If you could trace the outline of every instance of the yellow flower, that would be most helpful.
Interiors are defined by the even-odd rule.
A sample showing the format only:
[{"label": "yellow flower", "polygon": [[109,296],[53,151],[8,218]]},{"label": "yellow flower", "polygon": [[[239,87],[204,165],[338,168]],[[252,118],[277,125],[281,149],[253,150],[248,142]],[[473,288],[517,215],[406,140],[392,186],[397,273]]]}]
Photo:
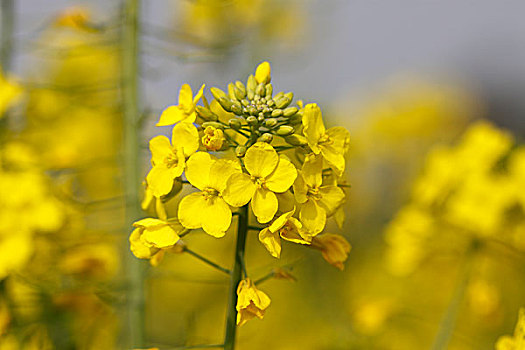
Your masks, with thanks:
[{"label": "yellow flower", "polygon": [[0,69],[0,119],[5,112],[19,97],[21,93],[21,89],[18,85],[7,79],[3,76],[1,66]]},{"label": "yellow flower", "polygon": [[255,78],[258,84],[259,83],[267,84],[270,82],[271,78],[271,68],[269,62],[265,61],[258,65],[258,66],[255,73]]},{"label": "yellow flower", "polygon": [[186,177],[190,183],[201,191],[188,195],[181,200],[178,211],[178,217],[182,225],[187,228],[192,229],[202,228],[207,233],[215,237],[223,237],[231,224],[232,214],[230,208],[223,198],[223,193],[226,187],[227,180],[232,174],[239,173],[241,170],[239,165],[231,161],[216,158],[209,154],[204,152],[197,152],[190,157],[187,163]]},{"label": "yellow flower", "polygon": [[280,216],[269,226],[260,231],[259,236],[259,240],[274,257],[279,258],[281,251],[281,238],[295,243],[304,244],[310,244],[312,239],[308,232],[304,230],[300,221],[292,217],[295,211],[295,207],[293,210],[285,213]]},{"label": "yellow flower", "polygon": [[347,260],[348,254],[351,250],[351,246],[348,242],[344,237],[340,235],[327,233],[314,237],[312,241],[311,247],[320,250],[324,259],[329,263],[342,271],[344,268],[343,263]]},{"label": "yellow flower", "polygon": [[205,85],[203,84],[197,94],[193,97],[192,89],[188,84],[184,84],[179,91],[179,105],[167,107],[162,113],[159,121],[155,126],[164,126],[171,125],[181,122],[195,123],[196,118],[196,114],[195,110],[196,104],[202,96]]},{"label": "yellow flower", "polygon": [[184,228],[177,223],[170,223],[162,220],[151,218],[147,218],[137,221],[132,225],[137,228],[132,233],[129,238],[131,251],[137,258],[144,259],[151,259],[162,249],[168,249],[173,247],[180,239],[179,234]]},{"label": "yellow flower", "polygon": [[237,325],[242,326],[248,321],[255,317],[262,319],[267,309],[271,302],[270,298],[263,292],[257,289],[251,279],[247,278],[240,282],[237,291],[238,298],[236,308],[238,313],[237,316]]},{"label": "yellow flower", "polygon": [[212,151],[217,151],[221,149],[223,145],[224,141],[224,134],[222,130],[208,125],[204,131],[204,135],[202,138],[202,142],[206,149]]},{"label": "yellow flower", "polygon": [[349,132],[343,127],[333,127],[327,130],[325,129],[320,108],[315,104],[309,104],[305,106],[302,120],[304,128],[303,133],[307,140],[308,144],[315,155],[321,154],[328,164],[335,170],[338,175],[342,174],[345,168],[345,162],[344,155],[348,149],[349,143]]},{"label": "yellow flower", "polygon": [[181,123],[173,127],[172,134],[172,139],[173,145],[167,137],[161,135],[153,138],[149,144],[152,155],[152,163],[153,167],[150,171],[147,176],[148,189],[152,192],[154,196],[159,197],[167,194],[172,190],[174,181],[178,177],[182,175],[185,167],[185,158],[196,152],[199,146],[198,133],[196,127],[188,123]]},{"label": "yellow flower", "polygon": [[286,191],[291,187],[297,176],[297,171],[294,165],[288,160],[279,156],[272,146],[263,142],[257,142],[247,150],[244,159],[245,167],[249,174],[243,173],[233,174],[228,181],[224,197],[227,203],[235,207],[239,207],[247,204],[251,200],[252,210],[260,223],[265,223],[270,221],[274,216],[278,208],[278,201],[275,193],[282,193]]},{"label": "yellow flower", "polygon": [[513,336],[503,336],[499,338],[496,344],[496,350],[525,350],[525,308],[520,308],[518,320]]},{"label": "yellow flower", "polygon": [[91,14],[88,8],[80,7],[75,6],[67,8],[58,15],[56,17],[54,21],[54,25],[58,27],[67,27],[78,30],[94,31],[95,27],[91,23]]},{"label": "yellow flower", "polygon": [[344,191],[336,185],[332,184],[323,185],[322,170],[322,158],[318,156],[314,157],[311,156],[306,159],[302,169],[293,186],[294,190],[295,199],[301,206],[299,214],[299,219],[310,233],[314,235],[319,233],[324,229],[326,222],[326,218],[334,213],[337,208],[341,206],[345,198]]}]

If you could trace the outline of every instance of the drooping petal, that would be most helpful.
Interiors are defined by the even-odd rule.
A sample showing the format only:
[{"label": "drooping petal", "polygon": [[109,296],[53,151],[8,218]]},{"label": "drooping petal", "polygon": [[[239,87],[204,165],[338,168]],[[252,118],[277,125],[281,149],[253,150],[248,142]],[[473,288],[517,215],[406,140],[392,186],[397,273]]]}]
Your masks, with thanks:
[{"label": "drooping petal", "polygon": [[294,209],[279,216],[268,228],[270,232],[274,233],[281,229],[293,215],[295,211],[295,207]]},{"label": "drooping petal", "polygon": [[312,236],[304,229],[300,221],[293,217],[290,217],[287,222],[286,226],[280,230],[280,234],[281,238],[294,243],[306,245],[310,244],[312,240]]},{"label": "drooping petal", "polygon": [[133,223],[134,228],[135,227],[148,228],[152,228],[166,225],[165,221],[153,218],[146,218],[137,221]]},{"label": "drooping petal", "polygon": [[193,193],[187,196],[182,199],[179,205],[178,212],[178,218],[181,224],[185,227],[191,229],[196,229],[202,227],[203,209],[207,204],[202,192],[196,192],[198,193]]},{"label": "drooping petal", "polygon": [[349,131],[345,128],[341,126],[337,126],[335,127],[329,128],[326,132],[332,142],[332,146],[335,150],[337,152],[343,155],[347,152],[350,145],[350,135]]},{"label": "drooping petal", "polygon": [[320,250],[324,259],[329,263],[342,271],[344,268],[344,263],[347,259],[349,253],[352,247],[344,237],[340,235],[327,233],[318,236],[314,238],[311,246],[316,249]]},{"label": "drooping petal", "polygon": [[336,186],[323,186],[319,189],[321,196],[321,200],[320,198],[319,204],[326,210],[327,216],[331,216],[335,211],[339,207],[340,207],[343,202],[345,198],[345,193],[340,187]]},{"label": "drooping petal", "polygon": [[272,173],[277,166],[279,161],[279,157],[277,153],[273,147],[267,143],[263,142],[257,142],[247,150],[244,159],[244,161],[246,168],[251,175],[257,177],[265,178]]},{"label": "drooping petal", "polygon": [[278,207],[278,202],[275,194],[267,189],[260,188],[256,190],[251,203],[252,209],[254,213],[257,218],[258,222],[262,223],[266,223],[273,219],[277,211]]},{"label": "drooping petal", "polygon": [[160,135],[151,139],[149,143],[149,147],[152,155],[152,165],[163,163],[165,158],[172,153],[172,146],[169,139],[166,136]]},{"label": "drooping petal", "polygon": [[176,232],[169,225],[165,224],[163,225],[145,229],[141,237],[141,239],[154,247],[159,248],[164,248],[172,246],[177,242],[180,238]]},{"label": "drooping petal", "polygon": [[249,175],[242,173],[235,173],[230,176],[227,182],[226,188],[223,192],[223,197],[228,204],[234,207],[240,207],[246,204],[251,200],[254,195],[256,188]]},{"label": "drooping petal", "polygon": [[179,91],[179,100],[178,100],[180,108],[187,114],[188,114],[192,111],[194,107],[192,90],[190,85],[184,83]]},{"label": "drooping petal", "polygon": [[186,157],[188,157],[197,151],[199,146],[199,137],[197,128],[193,124],[189,123],[179,123],[173,127],[172,134],[172,143],[174,147],[178,147],[182,149]]},{"label": "drooping petal", "polygon": [[267,177],[266,181],[266,185],[268,189],[274,192],[281,193],[287,191],[293,184],[297,176],[297,170],[293,164],[288,160],[281,157],[277,166],[273,172]]},{"label": "drooping petal", "polygon": [[164,196],[170,192],[173,186],[174,179],[173,172],[165,166],[161,164],[153,167],[148,174],[146,178],[148,184],[148,188],[151,190],[152,194],[156,197]]},{"label": "drooping petal", "polygon": [[218,161],[214,162],[211,168],[210,173],[209,186],[213,188],[222,193],[226,187],[229,177],[235,173],[240,173],[241,169],[238,162],[224,159],[219,159]]},{"label": "drooping petal", "polygon": [[261,230],[259,234],[259,240],[265,247],[272,256],[276,258],[280,258],[281,248],[281,240],[278,232],[273,232],[268,228],[264,228],[266,229]]},{"label": "drooping petal", "polygon": [[324,229],[326,222],[326,212],[322,207],[318,205],[316,201],[312,200],[308,200],[307,202],[302,205],[300,211],[299,215],[299,219],[302,223],[307,231],[308,231],[313,235],[320,233]]},{"label": "drooping petal", "polygon": [[132,233],[129,238],[131,252],[139,259],[148,259],[152,257],[159,249],[149,247],[145,245],[140,239],[143,229],[137,228]]},{"label": "drooping petal", "polygon": [[201,209],[202,223],[203,230],[207,233],[213,236],[218,238],[223,237],[230,226],[231,225],[232,215],[230,208],[222,198],[217,197],[207,200],[207,205]]},{"label": "drooping petal", "polygon": [[162,113],[160,117],[159,122],[155,125],[158,126],[166,126],[175,124],[185,119],[187,116],[183,110],[178,106],[168,106]]},{"label": "drooping petal", "polygon": [[321,153],[323,157],[330,166],[335,172],[338,176],[342,175],[345,169],[345,160],[344,155],[340,153],[331,145],[321,145]]},{"label": "drooping petal", "polygon": [[197,152],[192,155],[188,160],[186,164],[186,170],[185,174],[187,179],[192,185],[201,190],[203,190],[210,185],[210,175],[211,169],[213,165],[218,159],[208,153],[204,152]]},{"label": "drooping petal", "polygon": [[320,108],[315,104],[307,104],[304,109],[302,120],[304,128],[303,129],[303,133],[307,140],[310,147],[315,154],[318,154],[320,151],[317,145],[319,140],[325,133],[325,129]]},{"label": "drooping petal", "polygon": [[201,88],[199,90],[193,99],[193,103],[194,105],[200,100],[203,95],[204,87],[205,89],[205,84],[202,84]]}]

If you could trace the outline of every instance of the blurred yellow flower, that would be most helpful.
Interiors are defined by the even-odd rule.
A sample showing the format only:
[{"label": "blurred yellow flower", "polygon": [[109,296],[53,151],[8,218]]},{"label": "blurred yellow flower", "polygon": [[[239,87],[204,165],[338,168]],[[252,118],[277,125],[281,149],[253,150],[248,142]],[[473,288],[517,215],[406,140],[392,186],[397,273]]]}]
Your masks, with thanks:
[{"label": "blurred yellow flower", "polygon": [[201,191],[188,195],[181,200],[178,210],[178,217],[182,225],[187,228],[192,229],[202,228],[207,233],[215,237],[223,237],[230,226],[232,217],[231,209],[222,197],[228,180],[231,175],[241,172],[240,166],[232,161],[222,159],[218,159],[206,152],[197,152],[188,159],[185,175],[190,183]]},{"label": "blurred yellow flower", "polygon": [[321,251],[323,258],[329,263],[340,270],[344,270],[344,263],[347,259],[349,253],[351,249],[351,246],[348,242],[343,236],[335,234],[326,233],[326,234],[317,235],[312,239],[311,247]]},{"label": "blurred yellow flower", "polygon": [[328,164],[335,170],[338,175],[342,174],[345,168],[345,160],[344,156],[348,149],[349,145],[349,132],[343,127],[333,127],[327,130],[325,128],[320,108],[315,104],[309,104],[305,106],[302,120],[304,127],[303,132],[313,153],[317,155],[321,154]]},{"label": "blurred yellow flower", "polygon": [[1,66],[0,69],[0,117],[1,119],[8,108],[12,106],[20,96],[22,90],[16,83],[11,80],[4,77]]},{"label": "blurred yellow flower", "polygon": [[152,168],[147,176],[148,187],[156,197],[164,196],[172,190],[174,181],[178,177],[182,175],[185,167],[186,158],[197,151],[199,144],[198,132],[195,126],[189,123],[180,123],[173,127],[172,134],[172,142],[166,137],[162,135],[154,137],[149,144],[150,150],[152,154]]},{"label": "blurred yellow flower", "polygon": [[237,325],[242,326],[248,321],[255,317],[262,319],[267,309],[271,302],[270,298],[263,292],[257,289],[251,278],[246,278],[239,283],[237,290],[238,299],[236,307],[237,313]]},{"label": "blurred yellow flower", "polygon": [[254,213],[260,223],[268,223],[275,215],[278,208],[278,201],[275,193],[282,193],[287,191],[291,187],[297,176],[297,171],[294,165],[284,157],[280,157],[272,146],[267,143],[261,142],[257,142],[247,150],[244,159],[245,167],[249,174],[243,173],[233,174],[228,181],[226,189],[224,193],[224,198],[228,204],[236,207],[240,207],[247,204],[251,199],[251,206]]},{"label": "blurred yellow flower", "polygon": [[499,338],[496,344],[496,350],[525,350],[525,310],[523,307],[519,312],[518,320],[516,326],[513,336],[503,336]]},{"label": "blurred yellow flower", "polygon": [[193,97],[192,89],[188,84],[184,84],[179,91],[179,104],[175,106],[168,106],[162,113],[160,119],[156,126],[167,126],[182,122],[194,123],[196,119],[196,114],[195,110],[196,104],[202,96],[205,85],[203,84],[195,96]]}]

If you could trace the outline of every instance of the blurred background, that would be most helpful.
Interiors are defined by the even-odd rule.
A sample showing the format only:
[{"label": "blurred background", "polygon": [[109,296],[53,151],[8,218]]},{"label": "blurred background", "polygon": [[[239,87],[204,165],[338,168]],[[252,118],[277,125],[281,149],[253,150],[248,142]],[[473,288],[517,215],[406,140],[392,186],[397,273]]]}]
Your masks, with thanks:
[{"label": "blurred background", "polygon": [[[344,229],[330,226],[331,232],[343,234],[353,246],[343,273],[327,264],[318,253],[286,245],[281,260],[271,258],[253,235],[248,237],[247,262],[253,275],[263,276],[276,267],[288,268],[297,281],[271,279],[259,285],[273,300],[263,321],[253,320],[238,330],[238,349],[493,349],[500,336],[513,333],[520,307],[525,306],[525,149],[522,142],[525,131],[525,30],[523,1],[411,0],[380,1],[160,0],[141,3],[139,30],[140,70],[136,72],[139,85],[136,165],[142,179],[150,168],[147,140],[170,129],[154,126],[163,108],[177,102],[179,87],[186,82],[195,90],[202,84],[224,88],[231,81],[244,80],[262,60],[271,62],[273,85],[280,91],[293,91],[296,99],[320,104],[327,127],[343,124],[350,132],[352,140],[346,175],[350,185]],[[169,254],[156,268],[132,257],[127,239],[131,230],[125,211],[130,197],[125,195],[126,157],[122,43],[124,1],[2,0],[2,75],[0,79],[1,148],[0,157],[0,349],[123,349],[130,332],[124,325],[133,289],[143,287],[145,345],[162,349],[182,348],[192,344],[218,344],[223,336],[228,279],[186,254]],[[226,266],[230,265],[234,234],[218,240],[199,232],[186,238],[194,250]],[[138,286],[129,281],[130,266],[143,272]],[[167,210],[176,213],[176,202]]]}]

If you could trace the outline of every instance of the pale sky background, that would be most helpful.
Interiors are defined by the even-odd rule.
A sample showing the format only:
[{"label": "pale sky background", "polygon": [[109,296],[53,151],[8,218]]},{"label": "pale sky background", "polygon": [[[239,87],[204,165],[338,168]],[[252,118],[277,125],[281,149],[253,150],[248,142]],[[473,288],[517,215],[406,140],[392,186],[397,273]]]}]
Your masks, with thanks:
[{"label": "pale sky background", "polygon": [[[522,17],[525,12],[525,1],[520,0],[322,0],[301,1],[306,10],[306,30],[302,35],[306,43],[300,50],[269,45],[255,56],[243,47],[236,48],[230,64],[212,63],[186,63],[171,57],[146,54],[143,59],[147,67],[163,74],[144,80],[145,104],[158,110],[175,101],[181,83],[188,82],[195,88],[205,80],[212,86],[223,86],[231,80],[242,79],[262,60],[271,60],[275,84],[279,90],[293,90],[296,96],[328,106],[349,96],[365,93],[393,75],[408,71],[433,79],[459,81],[477,94],[487,103],[489,115],[503,126],[512,127],[519,132],[525,132],[525,22]],[[17,0],[17,37],[28,39],[58,11],[69,5],[86,4],[106,15],[119,8],[119,1]],[[144,22],[169,27],[173,20],[173,0],[143,1]],[[28,56],[18,54],[15,65],[18,72],[31,62]],[[154,38],[147,37],[148,42],[156,43]]]}]

